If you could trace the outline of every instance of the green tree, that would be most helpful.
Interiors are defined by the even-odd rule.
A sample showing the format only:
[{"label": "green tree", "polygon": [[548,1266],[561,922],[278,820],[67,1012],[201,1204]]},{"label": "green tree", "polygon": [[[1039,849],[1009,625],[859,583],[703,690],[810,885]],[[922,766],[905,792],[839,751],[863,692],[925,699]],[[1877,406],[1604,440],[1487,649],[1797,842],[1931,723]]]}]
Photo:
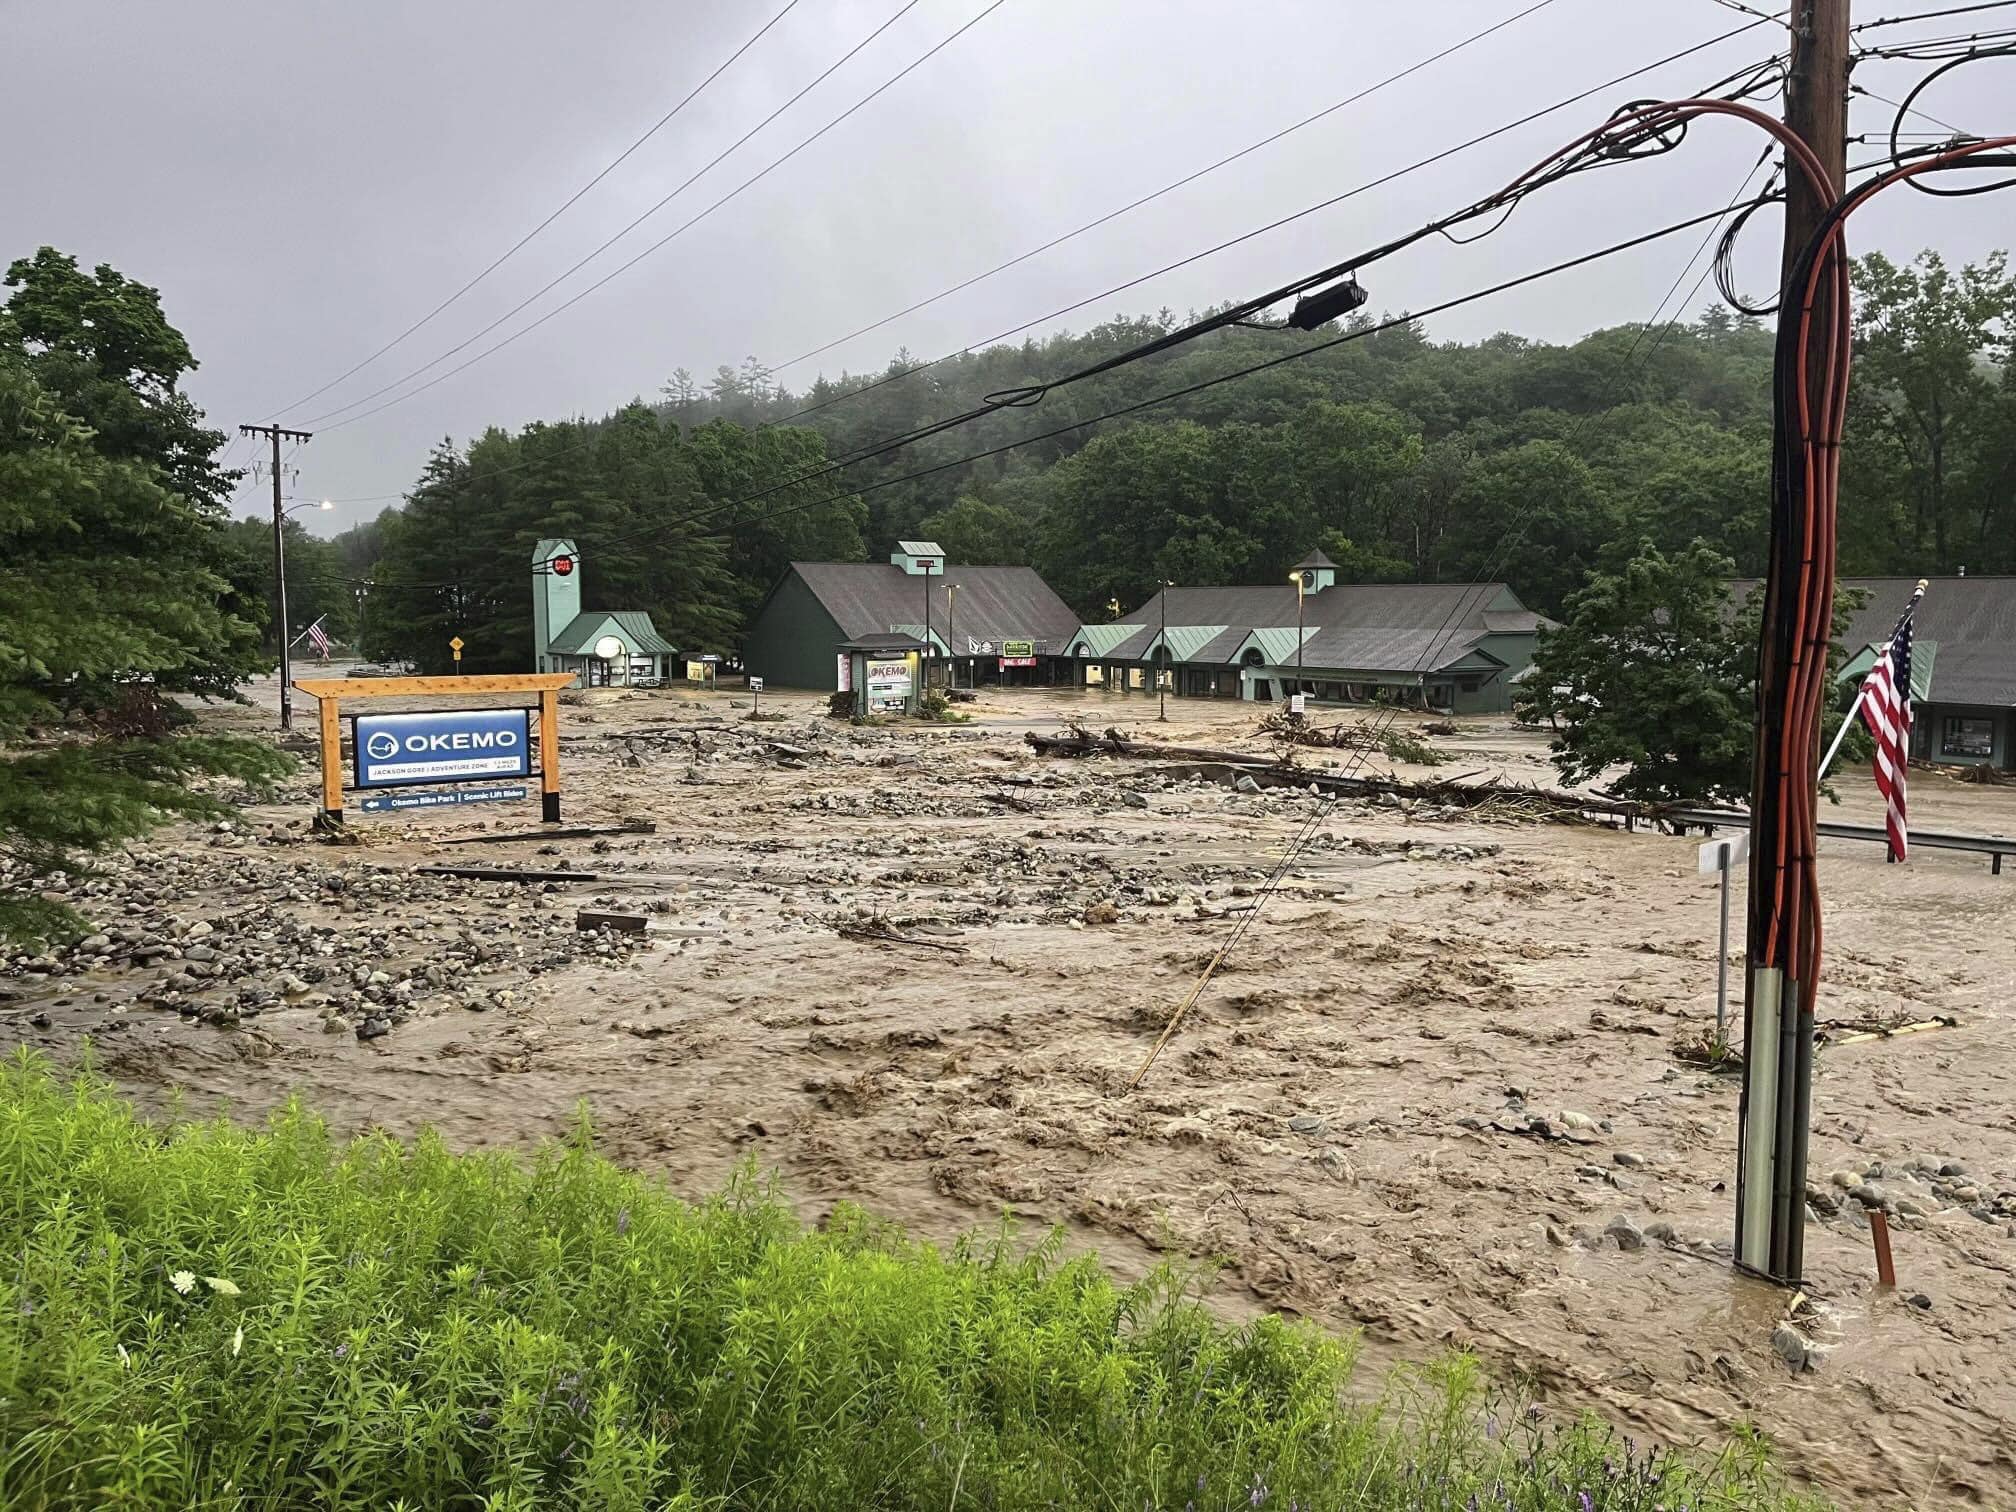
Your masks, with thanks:
[{"label": "green tree", "polygon": [[1035,558],[1037,521],[1016,507],[969,494],[961,496],[952,505],[922,519],[917,526],[920,537],[940,543],[950,561],[963,564],[1029,566]]},{"label": "green tree", "polygon": [[1593,781],[1622,766],[1608,787],[1627,797],[1651,801],[1740,800],[1749,792],[1756,641],[1734,624],[1728,597],[1733,562],[1703,542],[1668,557],[1646,539],[1633,557],[1613,570],[1599,572],[1569,598],[1562,628],[1542,633],[1521,703],[1522,712],[1553,725],[1553,762],[1568,781]]},{"label": "green tree", "polygon": [[0,598],[8,608],[0,622],[0,939],[37,940],[75,928],[76,916],[38,893],[39,880],[79,867],[82,857],[138,835],[170,815],[208,813],[216,806],[191,785],[198,774],[227,774],[257,782],[279,775],[287,760],[265,743],[174,733],[188,718],[165,694],[214,689],[222,667],[248,665],[256,632],[226,609],[231,583],[216,571],[219,533],[205,506],[179,493],[148,463],[98,452],[93,431],[63,408],[18,352],[0,347]]},{"label": "green tree", "polygon": [[[1594,781],[1621,767],[1607,787],[1626,797],[1649,801],[1746,801],[1751,779],[1757,657],[1763,594],[1755,591],[1740,605],[1730,602],[1733,561],[1702,540],[1669,555],[1645,538],[1629,558],[1614,548],[1584,588],[1571,595],[1562,627],[1541,633],[1533,667],[1518,700],[1522,715],[1553,726],[1552,761],[1569,781]],[[1837,593],[1828,659],[1830,676],[1844,664],[1840,636],[1859,599],[1851,593]],[[1831,706],[1823,716],[1823,743],[1832,739],[1845,711]],[[1867,751],[1866,739],[1857,733],[1847,747],[1850,760]]]},{"label": "green tree", "polygon": [[[1908,565],[1946,574],[1962,563],[1968,543],[1990,546],[1989,522],[2003,517],[2009,487],[2004,446],[2010,419],[2012,341],[2016,341],[2016,282],[2001,251],[1954,273],[1935,252],[1928,251],[1901,267],[1877,253],[1854,264],[1858,300],[1854,381],[1859,393],[1851,436],[1860,471],[1902,488],[1904,526],[1913,551]],[[1997,542],[2004,558],[2012,554],[2007,542]],[[1894,559],[1880,570],[1899,570]]]}]

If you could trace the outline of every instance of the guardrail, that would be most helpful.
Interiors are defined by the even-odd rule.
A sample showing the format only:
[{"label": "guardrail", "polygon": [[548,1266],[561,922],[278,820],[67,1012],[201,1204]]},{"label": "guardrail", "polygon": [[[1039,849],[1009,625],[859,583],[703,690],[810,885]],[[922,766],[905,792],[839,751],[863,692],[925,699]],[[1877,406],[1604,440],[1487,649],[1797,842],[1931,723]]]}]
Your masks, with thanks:
[{"label": "guardrail", "polygon": [[[2016,857],[2016,837],[1913,829],[1908,837],[1911,847],[1965,851],[1988,855],[1991,860],[1991,875],[2001,875],[2004,857]],[[1751,817],[1742,811],[1714,809],[1676,809],[1666,816],[1681,835],[1691,827],[1699,827],[1704,834],[1712,835],[1719,825],[1748,829]],[[1884,828],[1821,818],[1816,825],[1819,835],[1887,844]]]}]

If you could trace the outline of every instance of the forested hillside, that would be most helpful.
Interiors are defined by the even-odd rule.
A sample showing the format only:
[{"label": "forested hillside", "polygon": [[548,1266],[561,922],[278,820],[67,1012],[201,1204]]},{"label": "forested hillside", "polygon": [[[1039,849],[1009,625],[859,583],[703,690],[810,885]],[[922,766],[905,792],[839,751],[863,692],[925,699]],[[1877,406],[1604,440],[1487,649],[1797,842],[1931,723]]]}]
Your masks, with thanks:
[{"label": "forested hillside", "polygon": [[[1438,342],[1422,324],[1401,324],[1103,424],[1063,427],[1330,341],[1342,334],[1236,327],[834,472],[826,465],[980,404],[989,395],[1052,379],[1175,328],[1169,312],[924,364],[900,351],[883,374],[850,375],[792,394],[753,360],[702,383],[680,368],[656,404],[637,402],[601,421],[542,424],[436,450],[406,506],[338,539],[328,581],[367,576],[366,648],[435,665],[452,633],[472,642],[472,667],[521,667],[529,645],[528,552],[540,535],[571,535],[581,545],[590,604],[647,607],[676,643],[725,649],[788,559],[880,557],[899,536],[933,537],[957,560],[1035,564],[1082,613],[1148,596],[1156,582],[1272,581],[1313,544],[1361,580],[1507,578],[1535,606],[1556,610],[1612,542],[1649,539],[1671,551],[1703,539],[1751,574],[1763,567],[1770,456],[1771,333],[1760,321],[1714,306],[1690,325],[1606,328],[1565,347],[1503,334],[1476,344]],[[1841,570],[1848,573],[2016,570],[2016,385],[2009,354],[2016,286],[2001,255],[1955,272],[1928,253],[1903,268],[1875,255],[1860,261],[1855,409],[1844,472]]]}]

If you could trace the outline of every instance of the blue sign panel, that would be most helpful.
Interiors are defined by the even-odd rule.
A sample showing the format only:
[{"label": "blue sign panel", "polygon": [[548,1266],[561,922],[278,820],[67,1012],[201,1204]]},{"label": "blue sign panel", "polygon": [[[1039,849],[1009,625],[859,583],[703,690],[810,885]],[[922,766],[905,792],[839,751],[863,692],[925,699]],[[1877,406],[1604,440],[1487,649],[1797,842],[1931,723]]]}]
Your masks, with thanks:
[{"label": "blue sign panel", "polygon": [[495,801],[522,800],[527,796],[527,788],[522,784],[490,786],[473,786],[436,791],[387,793],[365,798],[360,803],[360,809],[369,812],[401,811]]},{"label": "blue sign panel", "polygon": [[525,709],[495,709],[357,716],[354,726],[356,777],[359,788],[454,782],[529,776],[529,716]]}]

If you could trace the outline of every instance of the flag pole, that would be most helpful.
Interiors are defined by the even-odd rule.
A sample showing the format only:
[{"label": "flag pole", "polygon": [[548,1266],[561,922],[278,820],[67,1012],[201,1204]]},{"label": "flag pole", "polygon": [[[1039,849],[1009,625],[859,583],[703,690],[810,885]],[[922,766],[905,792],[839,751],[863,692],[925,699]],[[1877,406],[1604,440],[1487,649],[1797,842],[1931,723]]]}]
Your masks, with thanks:
[{"label": "flag pole", "polygon": [[289,648],[297,644],[303,639],[326,618],[326,612],[318,617],[288,642]]},{"label": "flag pole", "polygon": [[1863,687],[1858,685],[1856,696],[1836,734],[1835,738],[1821,761],[1816,777],[1816,782],[1824,779],[1826,772],[1832,764],[1848,734],[1853,727],[1865,696]]},{"label": "flag pole", "polygon": [[[1823,759],[1816,774],[1816,783],[1824,779],[1826,772],[1832,764],[1855,721],[1864,700],[1868,678],[1866,674],[1857,689],[1856,696]],[[1921,578],[1917,583],[1912,596],[1899,623],[1911,615],[1929,587],[1929,580]],[[1907,688],[1903,690],[1904,698],[1909,699],[1911,691]]]}]

